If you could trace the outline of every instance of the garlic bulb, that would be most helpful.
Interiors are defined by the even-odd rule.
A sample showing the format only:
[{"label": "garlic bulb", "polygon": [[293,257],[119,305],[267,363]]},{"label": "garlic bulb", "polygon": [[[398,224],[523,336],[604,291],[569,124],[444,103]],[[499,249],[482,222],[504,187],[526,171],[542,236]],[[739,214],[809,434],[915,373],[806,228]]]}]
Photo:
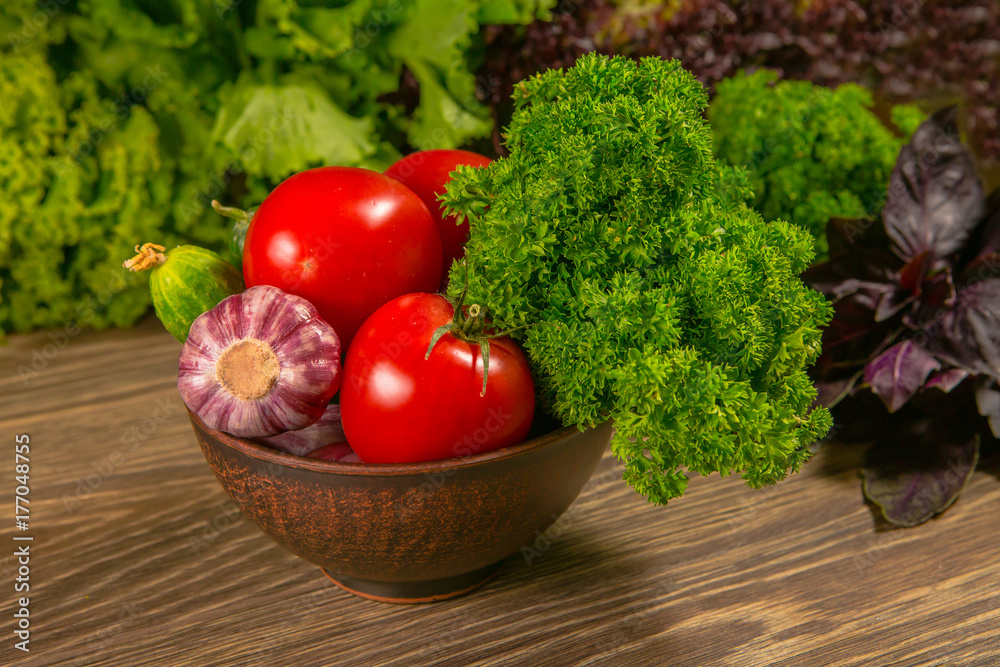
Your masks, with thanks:
[{"label": "garlic bulb", "polygon": [[341,383],[340,337],[308,301],[271,286],[257,286],[224,299],[214,308],[199,316],[192,324],[180,356],[177,386],[184,402],[209,427],[242,437],[259,438],[304,428],[320,419]]},{"label": "garlic bulb", "polygon": [[307,456],[308,458],[340,462],[343,463],[362,463],[361,459],[352,449],[349,444],[344,442],[325,445],[311,452]]},{"label": "garlic bulb", "polygon": [[339,404],[333,403],[328,406],[319,420],[303,429],[285,432],[271,437],[261,438],[260,442],[270,447],[298,456],[305,456],[315,450],[332,443],[342,443],[346,441],[341,422]]}]

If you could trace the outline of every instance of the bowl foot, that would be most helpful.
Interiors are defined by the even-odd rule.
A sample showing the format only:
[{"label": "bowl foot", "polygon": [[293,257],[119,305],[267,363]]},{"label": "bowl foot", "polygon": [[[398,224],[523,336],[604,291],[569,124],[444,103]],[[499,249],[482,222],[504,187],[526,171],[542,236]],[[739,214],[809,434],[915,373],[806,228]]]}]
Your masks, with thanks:
[{"label": "bowl foot", "polygon": [[342,575],[335,576],[323,568],[324,574],[335,584],[349,593],[372,600],[389,603],[406,604],[426,603],[440,601],[464,595],[485,584],[498,574],[506,559],[503,559],[484,568],[458,576],[429,581],[413,582],[386,582],[354,578]]}]

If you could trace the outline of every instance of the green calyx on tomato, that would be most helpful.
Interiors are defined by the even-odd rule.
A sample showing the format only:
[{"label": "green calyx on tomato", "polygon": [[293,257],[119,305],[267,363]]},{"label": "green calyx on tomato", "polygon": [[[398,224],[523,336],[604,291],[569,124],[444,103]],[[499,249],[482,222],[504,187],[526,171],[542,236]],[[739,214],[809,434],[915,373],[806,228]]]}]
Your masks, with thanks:
[{"label": "green calyx on tomato", "polygon": [[367,463],[399,463],[438,460],[482,453],[522,442],[533,421],[536,394],[528,362],[518,344],[509,337],[490,339],[489,382],[484,396],[481,392],[486,369],[480,346],[448,333],[440,335],[429,358],[426,354],[435,331],[455,321],[455,305],[440,294],[413,293],[396,298],[378,309],[364,323],[347,351],[340,403],[342,422],[346,438],[360,458]]},{"label": "green calyx on tomato", "polygon": [[454,316],[451,322],[444,324],[437,328],[432,336],[425,356],[425,360],[429,359],[434,348],[439,340],[445,335],[450,334],[462,341],[479,346],[483,361],[483,382],[480,396],[485,396],[488,378],[489,366],[489,340],[504,337],[518,329],[511,329],[500,333],[486,334],[485,310],[478,304],[471,304],[466,311],[462,309],[468,288],[466,274],[466,285],[457,303],[454,304]]}]

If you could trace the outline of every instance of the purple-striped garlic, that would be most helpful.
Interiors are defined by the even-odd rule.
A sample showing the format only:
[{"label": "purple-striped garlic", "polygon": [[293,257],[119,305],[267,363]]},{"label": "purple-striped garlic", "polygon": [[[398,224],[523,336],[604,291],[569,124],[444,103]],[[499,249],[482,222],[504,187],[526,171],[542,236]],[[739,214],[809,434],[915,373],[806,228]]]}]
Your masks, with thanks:
[{"label": "purple-striped garlic", "polygon": [[319,420],[303,429],[283,433],[273,436],[259,439],[261,443],[297,456],[305,456],[315,450],[332,443],[342,443],[346,441],[341,422],[339,404],[331,403]]},{"label": "purple-striped garlic", "polygon": [[226,298],[194,320],[180,356],[177,386],[184,402],[208,427],[242,437],[259,438],[308,427],[322,416],[341,383],[340,342],[337,333],[321,318],[313,305],[306,300],[271,286],[257,286]]},{"label": "purple-striped garlic", "polygon": [[352,449],[347,442],[339,442],[325,445],[309,453],[306,457],[314,459],[333,461],[344,463],[361,463],[362,461],[358,455]]}]

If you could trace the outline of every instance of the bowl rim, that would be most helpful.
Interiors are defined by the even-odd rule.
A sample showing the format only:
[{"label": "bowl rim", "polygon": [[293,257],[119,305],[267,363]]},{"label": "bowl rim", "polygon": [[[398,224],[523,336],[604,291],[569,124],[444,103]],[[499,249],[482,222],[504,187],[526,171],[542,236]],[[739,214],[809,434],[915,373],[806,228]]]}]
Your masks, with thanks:
[{"label": "bowl rim", "polygon": [[482,453],[441,460],[412,463],[365,463],[329,461],[298,456],[240,437],[235,436],[210,428],[189,408],[185,406],[191,420],[196,426],[222,444],[251,457],[286,467],[325,473],[375,477],[416,475],[447,472],[514,457],[549,445],[571,434],[582,430],[575,426],[562,427],[518,444]]}]

